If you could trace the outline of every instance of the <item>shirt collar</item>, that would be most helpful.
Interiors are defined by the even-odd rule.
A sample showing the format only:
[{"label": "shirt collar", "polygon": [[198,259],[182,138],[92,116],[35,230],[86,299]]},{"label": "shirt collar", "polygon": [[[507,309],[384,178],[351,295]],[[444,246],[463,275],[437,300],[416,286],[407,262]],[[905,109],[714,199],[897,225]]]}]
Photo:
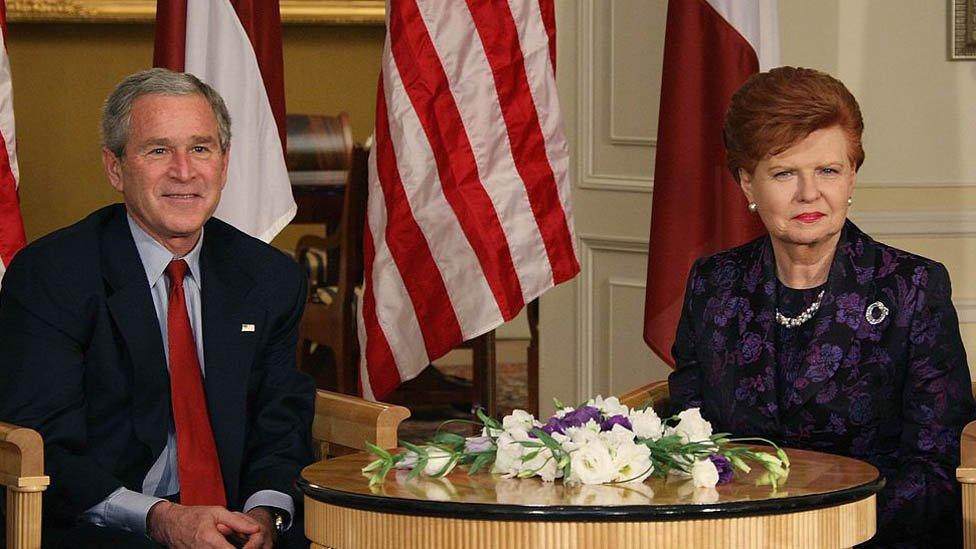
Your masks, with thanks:
[{"label": "shirt collar", "polygon": [[181,258],[175,256],[161,244],[154,239],[139,226],[127,212],[127,221],[146,274],[149,286],[154,287],[170,262],[175,259],[183,259],[187,262],[189,274],[198,286],[202,288],[199,266],[203,237],[203,228],[201,228],[201,235],[193,249]]}]

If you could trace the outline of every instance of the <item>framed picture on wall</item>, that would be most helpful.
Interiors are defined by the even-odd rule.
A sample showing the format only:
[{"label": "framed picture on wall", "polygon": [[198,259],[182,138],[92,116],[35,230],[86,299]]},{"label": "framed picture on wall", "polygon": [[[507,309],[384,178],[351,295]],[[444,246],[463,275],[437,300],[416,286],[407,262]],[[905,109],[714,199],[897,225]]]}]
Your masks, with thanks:
[{"label": "framed picture on wall", "polygon": [[954,60],[971,60],[976,59],[976,0],[949,0],[948,18],[949,36],[949,59]]},{"label": "framed picture on wall", "polygon": [[[12,22],[78,22],[82,23],[129,22],[152,22],[155,16],[156,0],[6,0],[8,20]],[[283,23],[306,24],[331,24],[382,25],[384,21],[384,0],[280,0],[280,8]]]}]

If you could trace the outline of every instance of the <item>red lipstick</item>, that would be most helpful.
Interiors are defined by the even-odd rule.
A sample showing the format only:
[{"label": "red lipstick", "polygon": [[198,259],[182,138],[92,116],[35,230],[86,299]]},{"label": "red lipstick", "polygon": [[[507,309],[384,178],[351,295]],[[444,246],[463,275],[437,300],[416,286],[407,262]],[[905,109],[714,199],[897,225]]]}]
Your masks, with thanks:
[{"label": "red lipstick", "polygon": [[793,219],[802,223],[814,223],[818,221],[826,215],[819,212],[809,212],[795,216]]}]

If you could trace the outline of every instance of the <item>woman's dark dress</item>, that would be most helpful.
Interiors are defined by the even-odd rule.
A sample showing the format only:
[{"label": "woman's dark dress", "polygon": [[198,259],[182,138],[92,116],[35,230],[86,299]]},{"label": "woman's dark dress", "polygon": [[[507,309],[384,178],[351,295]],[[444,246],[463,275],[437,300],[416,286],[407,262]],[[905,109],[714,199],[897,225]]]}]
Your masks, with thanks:
[{"label": "woman's dark dress", "polygon": [[[786,316],[795,316],[816,298],[819,289],[796,291],[778,284],[769,236],[698,261],[691,270],[673,352],[677,365],[669,380],[673,408],[678,410],[698,405],[717,431],[768,437],[784,445],[856,457],[877,466],[888,482],[878,498],[878,532],[872,543],[884,546],[925,547],[961,547],[960,489],[954,475],[959,461],[959,436],[964,425],[975,418],[970,375],[952,302],[948,274],[941,264],[876,242],[848,221],[844,229],[829,274],[820,310],[805,325],[787,330],[774,321],[777,305]],[[872,303],[881,303],[890,311],[880,323],[869,323],[864,313]]]}]

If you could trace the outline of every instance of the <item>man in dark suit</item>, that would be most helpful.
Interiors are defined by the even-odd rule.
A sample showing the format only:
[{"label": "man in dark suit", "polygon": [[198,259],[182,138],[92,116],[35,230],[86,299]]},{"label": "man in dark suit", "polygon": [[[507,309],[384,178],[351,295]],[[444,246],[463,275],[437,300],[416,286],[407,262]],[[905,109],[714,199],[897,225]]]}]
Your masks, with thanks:
[{"label": "man in dark suit", "polygon": [[0,420],[36,428],[43,435],[51,486],[45,496],[45,544],[190,547],[271,546],[297,517],[294,482],[303,466],[311,462],[310,433],[314,393],[311,381],[294,369],[296,339],[307,287],[298,266],[277,250],[211,217],[226,181],[230,140],[230,120],[220,95],[193,76],[154,68],[125,78],[106,101],[103,113],[103,162],[110,184],[124,196],[124,203],[100,209],[76,224],[40,239],[20,252],[6,274],[0,294]]}]

